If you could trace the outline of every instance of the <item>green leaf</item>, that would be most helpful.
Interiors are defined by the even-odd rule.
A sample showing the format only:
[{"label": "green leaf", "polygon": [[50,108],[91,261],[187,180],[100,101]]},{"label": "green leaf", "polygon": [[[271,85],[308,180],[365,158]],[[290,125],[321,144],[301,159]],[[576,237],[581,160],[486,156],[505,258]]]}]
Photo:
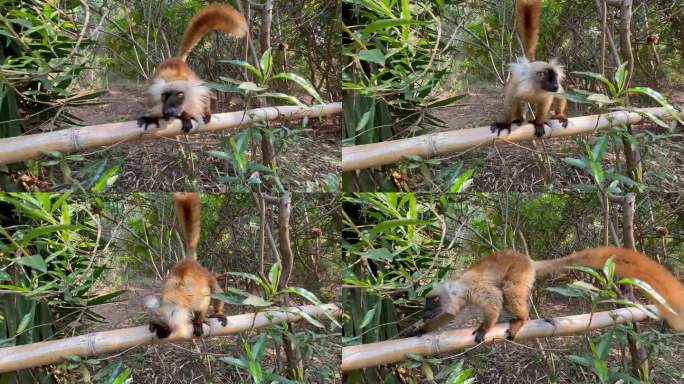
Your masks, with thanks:
[{"label": "green leaf", "polygon": [[588,96],[586,99],[590,101],[599,103],[600,105],[607,104],[613,104],[617,102],[608,96],[604,94],[595,93]]},{"label": "green leaf", "polygon": [[597,185],[601,185],[605,179],[604,176],[604,171],[600,162],[599,161],[591,160],[590,163],[590,172],[594,178]]},{"label": "green leaf", "polygon": [[130,382],[126,379],[129,379],[132,369],[130,368],[126,368],[110,383],[115,384],[124,384]]},{"label": "green leaf", "polygon": [[598,292],[600,289],[591,284],[584,281],[575,281],[570,284],[569,285],[568,287],[572,289],[576,289],[580,291],[593,292]]},{"label": "green leaf", "polygon": [[3,281],[10,281],[11,279],[10,275],[5,271],[4,270],[0,270],[0,282]]},{"label": "green leaf", "polygon": [[262,383],[263,378],[263,374],[261,366],[257,362],[250,360],[249,363],[249,371],[253,378],[255,382],[256,383]]},{"label": "green leaf", "polygon": [[297,98],[284,93],[274,93],[270,92],[272,93],[262,93],[257,96],[260,97],[269,97],[284,100],[292,104],[303,106],[304,104]]},{"label": "green leaf", "polygon": [[604,334],[600,337],[600,341],[597,350],[598,357],[602,360],[605,360],[608,356],[608,352],[610,351],[614,330],[611,328]]},{"label": "green leaf", "polygon": [[[234,93],[240,93],[239,87],[233,84],[217,83],[212,82],[208,82],[203,84],[208,88],[221,92]],[[233,80],[228,78],[222,77],[220,78],[225,81],[230,81],[236,84],[242,83],[241,81]]]},{"label": "green leaf", "polygon": [[[241,290],[236,290],[239,291],[240,296],[229,295],[222,293],[215,293],[210,296],[213,298],[230,304],[237,305],[242,305],[244,298],[249,296],[250,294]],[[232,292],[232,290],[229,291]]]},{"label": "green leaf", "polygon": [[600,275],[597,271],[592,268],[581,266],[566,266],[565,269],[571,270],[575,270],[588,274],[596,279],[602,283],[600,284],[605,284],[606,280],[604,276]]},{"label": "green leaf", "polygon": [[639,279],[633,278],[622,278],[615,283],[620,284],[628,284],[636,286],[644,291],[651,300],[656,302],[670,311],[674,313],[678,313],[673,310],[665,299],[654,289],[650,285],[644,281]]},{"label": "green leaf", "polygon": [[628,89],[628,93],[635,93],[645,95],[651,98],[667,110],[667,112],[671,115],[673,119],[677,120],[680,124],[684,124],[684,120],[683,120],[681,115],[671,104],[667,102],[667,99],[658,92],[647,87],[635,87]]},{"label": "green leaf", "polygon": [[570,361],[577,364],[590,368],[593,368],[593,362],[590,358],[574,355],[566,355],[565,358]]},{"label": "green leaf", "polygon": [[352,279],[343,278],[342,281],[345,284],[357,286],[362,287],[369,287],[370,285],[370,283],[365,281],[361,281]]},{"label": "green leaf", "polygon": [[450,187],[450,193],[459,193],[463,192],[471,185],[473,181],[471,177],[475,171],[472,169],[468,169],[458,177]]},{"label": "green leaf", "polygon": [[254,74],[259,80],[260,82],[263,81],[263,76],[261,72],[255,67],[247,62],[239,60],[220,60],[217,62],[238,65],[248,70]]},{"label": "green leaf", "polygon": [[375,317],[376,310],[377,310],[381,302],[382,301],[378,301],[374,307],[370,310],[365,313],[362,321],[359,327],[361,329],[365,329]]},{"label": "green leaf", "polygon": [[606,277],[608,281],[612,281],[614,276],[615,268],[614,256],[610,256],[606,261],[603,267],[603,272]]},{"label": "green leaf", "polygon": [[226,273],[232,276],[242,277],[252,281],[256,283],[265,290],[265,291],[270,292],[271,288],[266,282],[262,281],[262,279],[257,276],[253,274],[242,272],[228,272]]},{"label": "green leaf", "polygon": [[272,60],[271,50],[270,46],[262,55],[260,62],[261,71],[267,79],[269,75],[271,70],[273,58]]},{"label": "green leaf", "polygon": [[320,322],[307,313],[303,311],[300,311],[296,313],[308,322],[316,327],[322,329],[326,327]]},{"label": "green leaf", "polygon": [[393,228],[397,227],[401,227],[411,225],[425,225],[432,224],[428,221],[415,219],[397,219],[393,220],[388,220],[376,225],[371,229],[370,234],[372,236],[376,236],[381,233]]},{"label": "green leaf", "polygon": [[221,357],[220,360],[228,364],[239,368],[248,369],[248,367],[247,363],[243,362],[244,361],[231,357]]},{"label": "green leaf", "polygon": [[35,228],[27,232],[21,237],[20,242],[22,244],[26,244],[35,238],[49,234],[55,232],[70,230],[82,230],[88,227],[81,225],[47,225],[41,227]]},{"label": "green leaf", "polygon": [[608,141],[608,136],[606,135],[601,135],[596,141],[592,149],[592,158],[595,160],[601,160],[603,157],[605,153],[607,147]]},{"label": "green leaf", "polygon": [[588,97],[575,92],[558,92],[553,94],[558,97],[564,98],[575,103],[584,104],[592,104],[592,102],[586,98]]},{"label": "green leaf", "polygon": [[618,68],[615,73],[615,74],[614,78],[617,85],[620,93],[622,92],[625,86],[626,78],[626,69],[628,62],[624,61]]},{"label": "green leaf", "polygon": [[30,217],[40,220],[55,224],[57,224],[57,220],[52,216],[45,212],[39,201],[32,197],[34,195],[26,194],[11,195],[20,199],[16,199],[7,195],[0,194],[0,201],[6,201],[22,211]]},{"label": "green leaf", "polygon": [[117,172],[119,171],[120,167],[119,165],[115,165],[107,170],[100,178],[91,189],[92,192],[99,193],[103,191],[106,187],[111,187],[118,178]]},{"label": "green leaf", "polygon": [[323,104],[325,103],[318,93],[308,80],[296,74],[292,73],[280,73],[273,76],[272,79],[286,79],[294,82],[304,89],[310,95],[316,99],[319,103]]},{"label": "green leaf", "polygon": [[372,249],[365,253],[365,256],[367,259],[379,261],[392,261],[394,257],[390,251],[385,248],[378,248],[376,249]]},{"label": "green leaf", "polygon": [[233,160],[233,156],[229,153],[217,150],[209,150],[205,151],[205,153],[210,156],[218,158],[224,160],[229,160],[227,161]]},{"label": "green leaf", "polygon": [[591,72],[574,71],[576,72],[571,72],[574,74],[580,76],[592,78],[599,81],[604,84],[612,96],[616,96],[616,90],[615,85],[614,85],[605,77],[600,74]]},{"label": "green leaf", "polygon": [[244,305],[249,305],[257,307],[268,307],[273,305],[273,303],[269,301],[267,301],[261,297],[254,295],[250,295],[241,303]]},{"label": "green leaf", "polygon": [[262,357],[265,350],[266,343],[267,339],[265,334],[261,334],[256,337],[256,339],[253,344],[252,349],[252,359],[256,360],[257,361],[261,360]]},{"label": "green leaf", "polygon": [[45,261],[41,255],[33,255],[21,257],[18,261],[19,264],[24,265],[37,270],[44,273],[47,272],[47,265]]},{"label": "green leaf", "polygon": [[315,305],[322,305],[321,301],[316,297],[316,295],[309,291],[303,288],[299,287],[291,287],[284,290],[282,291],[285,293],[289,293],[298,295]]},{"label": "green leaf", "polygon": [[238,86],[239,89],[247,91],[257,92],[262,91],[267,89],[269,88],[259,86],[255,83],[254,82],[244,81],[246,82],[241,82]]},{"label": "green leaf", "polygon": [[123,290],[119,290],[119,291],[112,292],[107,294],[97,296],[93,298],[88,299],[85,303],[89,306],[102,304],[110,302],[115,298],[125,293],[127,291]]},{"label": "green leaf", "polygon": [[427,108],[437,108],[447,106],[449,106],[456,101],[457,101],[467,96],[466,94],[460,94],[462,95],[458,95],[444,99],[436,101],[432,103],[428,104]]},{"label": "green leaf", "polygon": [[373,49],[369,50],[363,50],[358,53],[357,57],[361,60],[377,64],[381,66],[385,66],[385,62],[386,58],[382,51],[378,49]]},{"label": "green leaf", "polygon": [[583,293],[575,289],[571,289],[566,287],[549,287],[545,289],[551,292],[554,292],[567,297],[584,297]]},{"label": "green leaf", "polygon": [[568,164],[572,165],[581,169],[588,169],[588,165],[586,161],[586,160],[579,159],[567,157],[566,157],[562,159],[562,161]]},{"label": "green leaf", "polygon": [[273,290],[276,290],[279,284],[282,269],[280,261],[278,261],[271,266],[268,276],[269,282]]},{"label": "green leaf", "polygon": [[31,322],[33,318],[35,312],[29,311],[22,317],[22,319],[17,327],[16,332],[16,334],[21,334],[28,326]]},{"label": "green leaf", "polygon": [[369,24],[361,31],[362,35],[366,36],[376,31],[381,30],[392,28],[398,26],[402,26],[417,25],[415,26],[423,25],[427,25],[427,22],[418,21],[410,19],[385,19],[381,20],[375,21]]}]

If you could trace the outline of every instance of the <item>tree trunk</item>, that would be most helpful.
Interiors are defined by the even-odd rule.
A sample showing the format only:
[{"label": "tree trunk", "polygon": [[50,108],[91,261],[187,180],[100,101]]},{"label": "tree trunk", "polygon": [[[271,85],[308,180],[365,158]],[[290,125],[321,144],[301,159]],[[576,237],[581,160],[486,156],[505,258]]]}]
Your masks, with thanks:
[{"label": "tree trunk", "polygon": [[[611,200],[622,205],[623,248],[635,249],[634,225],[634,221],[636,194],[631,192],[621,197],[611,197]],[[635,376],[647,381],[649,377],[649,370],[648,357],[646,352],[644,346],[635,339],[631,333],[627,335],[632,365],[632,371]],[[633,285],[626,286],[625,295],[631,301],[635,301],[633,290]],[[633,332],[640,333],[636,323],[633,323]]]},{"label": "tree trunk", "polygon": [[[273,0],[266,0],[262,9],[262,25],[260,39],[260,43],[261,51],[264,52],[271,47],[270,41],[273,7]],[[266,123],[266,128],[262,133],[261,144],[263,164],[268,166],[275,165],[275,156],[272,141],[271,143],[270,127],[268,123]],[[266,106],[266,101],[262,98],[259,99],[259,104],[262,108]]]},{"label": "tree trunk", "polygon": [[[290,237],[290,228],[289,223],[291,212],[291,198],[290,193],[286,192],[279,198],[263,195],[265,201],[274,204],[278,204],[279,209],[278,224],[278,232],[280,256],[282,270],[280,279],[278,283],[278,289],[281,290],[287,287],[291,276],[293,265],[293,260]],[[304,369],[302,360],[298,350],[293,348],[289,333],[295,333],[294,324],[288,322],[288,333],[283,335],[283,343],[288,367],[288,371],[295,380],[302,381]],[[285,306],[289,306],[289,295],[286,294],[282,296],[281,305]]]}]

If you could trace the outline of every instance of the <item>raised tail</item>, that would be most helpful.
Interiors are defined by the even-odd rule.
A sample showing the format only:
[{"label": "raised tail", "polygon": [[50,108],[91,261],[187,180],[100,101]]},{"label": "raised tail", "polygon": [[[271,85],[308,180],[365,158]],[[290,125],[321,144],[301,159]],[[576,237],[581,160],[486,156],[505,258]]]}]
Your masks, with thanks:
[{"label": "raised tail", "polygon": [[200,201],[199,194],[195,192],[185,193],[187,192],[174,192],[173,196],[176,213],[182,228],[185,242],[186,254],[186,258],[197,259],[197,247],[199,239],[200,223]]},{"label": "raised tail", "polygon": [[192,18],[185,31],[183,36],[181,48],[178,56],[181,60],[186,61],[187,57],[193,48],[195,47],[205,34],[212,30],[219,30],[238,38],[245,36],[248,30],[247,22],[241,13],[229,5],[225,4],[211,4],[206,6],[201,10]]},{"label": "raised tail", "polygon": [[559,259],[539,261],[534,262],[535,273],[537,277],[547,274],[560,271],[566,266],[584,266],[599,269],[603,267],[607,259],[614,257],[616,275],[624,277],[636,278],[649,284],[667,303],[671,307],[672,311],[663,306],[647,294],[657,307],[661,315],[675,331],[684,331],[684,285],[669,271],[664,267],[641,253],[629,249],[613,247],[599,247],[580,251]]},{"label": "raised tail", "polygon": [[523,45],[525,56],[529,61],[535,61],[535,54],[538,38],[541,10],[541,0],[516,0],[516,7],[517,29]]}]

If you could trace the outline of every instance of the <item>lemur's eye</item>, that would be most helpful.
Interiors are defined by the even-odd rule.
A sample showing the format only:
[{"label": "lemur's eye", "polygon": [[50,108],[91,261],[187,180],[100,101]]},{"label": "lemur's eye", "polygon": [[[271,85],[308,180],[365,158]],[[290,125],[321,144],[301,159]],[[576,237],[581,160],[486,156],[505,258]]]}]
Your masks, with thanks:
[{"label": "lemur's eye", "polygon": [[184,92],[179,92],[176,94],[176,98],[179,99],[183,99],[184,97]]}]

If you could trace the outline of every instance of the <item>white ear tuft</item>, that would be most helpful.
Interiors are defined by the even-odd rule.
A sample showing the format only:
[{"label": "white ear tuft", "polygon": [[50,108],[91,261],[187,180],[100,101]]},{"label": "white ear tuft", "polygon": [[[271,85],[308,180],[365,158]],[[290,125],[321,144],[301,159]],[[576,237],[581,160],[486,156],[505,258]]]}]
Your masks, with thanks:
[{"label": "white ear tuft", "polygon": [[559,61],[557,58],[554,58],[549,61],[549,63],[556,72],[558,77],[558,81],[563,81],[565,77],[565,74],[564,67]]},{"label": "white ear tuft", "polygon": [[146,308],[151,309],[155,309],[159,307],[160,305],[160,299],[158,296],[154,295],[149,295],[144,298],[144,304]]}]

